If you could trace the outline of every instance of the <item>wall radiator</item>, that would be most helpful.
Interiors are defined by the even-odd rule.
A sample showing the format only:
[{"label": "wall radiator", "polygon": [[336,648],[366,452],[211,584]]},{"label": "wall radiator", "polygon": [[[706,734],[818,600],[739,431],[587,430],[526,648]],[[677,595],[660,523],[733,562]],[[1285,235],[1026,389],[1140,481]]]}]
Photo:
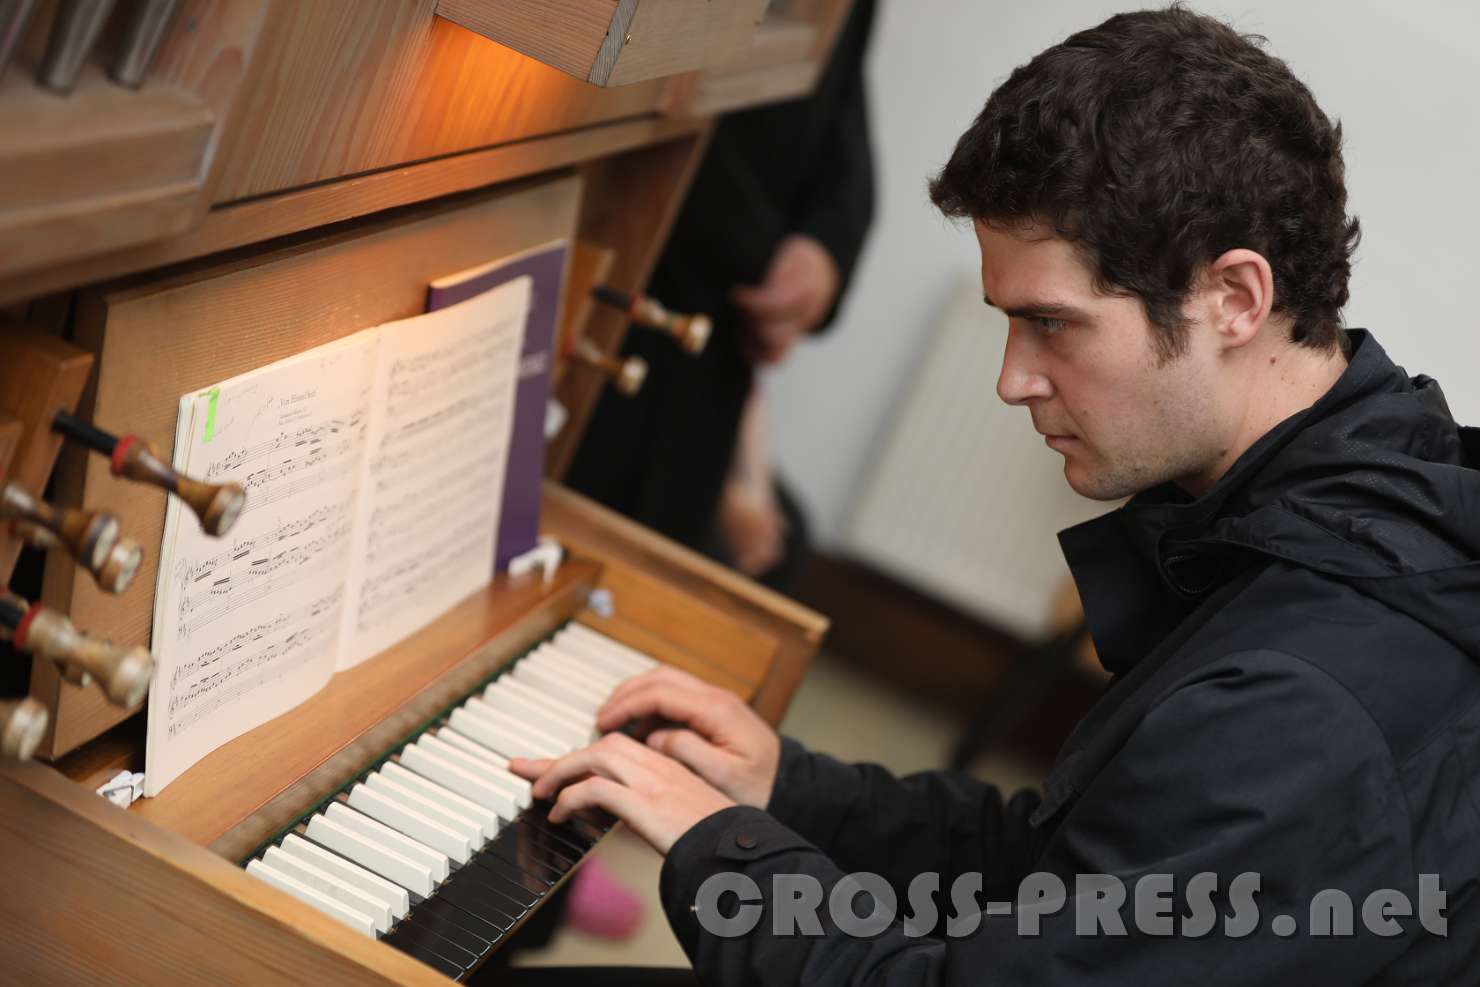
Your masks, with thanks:
[{"label": "wall radiator", "polygon": [[879,453],[867,469],[841,535],[843,552],[983,620],[1032,642],[1048,634],[1051,600],[1069,578],[1055,535],[1063,528],[1106,512],[1114,505],[1089,501],[1072,492],[1063,477],[1062,456],[1045,445],[1025,408],[1003,405],[995,390],[1007,334],[1006,316],[983,305],[979,285],[966,278],[952,291],[923,359],[893,413]]}]

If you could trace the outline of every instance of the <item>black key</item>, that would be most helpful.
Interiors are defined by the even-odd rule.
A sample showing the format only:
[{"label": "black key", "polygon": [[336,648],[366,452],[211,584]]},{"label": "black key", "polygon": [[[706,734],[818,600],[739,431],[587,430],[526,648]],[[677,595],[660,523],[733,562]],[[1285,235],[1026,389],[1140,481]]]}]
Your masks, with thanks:
[{"label": "black key", "polygon": [[568,827],[586,839],[589,845],[593,845],[605,835],[610,826],[601,826],[581,815],[577,814],[569,817],[564,826]]},{"label": "black key", "polygon": [[[459,977],[477,961],[477,957],[417,924],[409,916],[404,919],[382,940],[435,967],[449,976]],[[435,957],[438,962],[427,957]]]},{"label": "black key", "polygon": [[591,844],[582,839],[566,826],[550,823],[540,812],[534,811],[525,815],[523,821],[526,825],[535,827],[555,842],[548,844],[556,849],[569,855],[574,854],[577,863],[590,848]]},{"label": "black key", "polygon": [[501,899],[475,882],[464,878],[460,875],[450,879],[438,889],[437,897],[458,907],[478,918],[505,931],[512,927],[518,916],[508,914],[512,904],[505,899]]},{"label": "black key", "polygon": [[484,890],[499,907],[503,911],[517,920],[528,908],[520,903],[521,899],[515,898],[505,890],[517,892],[503,878],[476,867],[464,867],[457,872],[466,881],[477,885]]},{"label": "black key", "polygon": [[409,915],[408,920],[420,927],[435,933],[453,944],[466,950],[476,958],[485,955],[491,947],[491,942],[464,929],[461,925],[450,922],[443,917],[429,910],[418,909]]},{"label": "black key", "polygon": [[545,881],[547,885],[552,885],[570,868],[563,865],[563,858],[554,858],[540,848],[531,844],[523,837],[517,821],[503,829],[487,847],[490,851],[525,872]]},{"label": "black key", "polygon": [[448,977],[454,979],[459,979],[466,971],[455,964],[425,949],[416,943],[399,939],[393,933],[382,940],[388,944]]},{"label": "black key", "polygon": [[578,817],[591,824],[603,834],[610,831],[618,822],[617,818],[604,810],[592,808],[579,813]]},{"label": "black key", "polygon": [[417,915],[430,914],[463,928],[491,945],[500,939],[504,933],[498,927],[479,918],[453,904],[436,898],[425,900],[416,910]]},{"label": "black key", "polygon": [[579,863],[581,854],[549,834],[532,821],[522,818],[518,822],[521,831],[520,842],[541,850],[549,859],[549,865],[560,869],[562,873]]},{"label": "black key", "polygon": [[579,815],[572,815],[563,823],[558,824],[550,822],[548,818],[549,811],[553,808],[553,803],[547,800],[535,800],[525,815],[525,818],[534,818],[543,828],[583,851],[589,850],[606,832]]},{"label": "black key", "polygon": [[503,879],[506,883],[505,893],[526,908],[531,907],[549,888],[544,880],[524,873],[511,863],[495,855],[480,852],[473,857],[470,863]]}]

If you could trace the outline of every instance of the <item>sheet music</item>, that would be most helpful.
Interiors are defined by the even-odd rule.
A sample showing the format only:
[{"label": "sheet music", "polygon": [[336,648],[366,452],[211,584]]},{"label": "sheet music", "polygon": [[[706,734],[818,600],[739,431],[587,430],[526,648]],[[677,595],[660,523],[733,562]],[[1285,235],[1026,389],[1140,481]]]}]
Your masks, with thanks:
[{"label": "sheet music", "polygon": [[152,796],[210,750],[295,706],[323,686],[334,672],[350,567],[350,550],[372,407],[371,392],[379,334],[361,333],[182,398],[174,458],[176,469],[215,482],[236,481],[248,491],[244,513],[226,538],[207,537],[193,514],[173,497],[168,503],[155,605],[153,650],[157,663],[149,707],[145,795]]},{"label": "sheet music", "polygon": [[364,487],[352,555],[362,563],[350,588],[339,667],[349,668],[420,629],[463,598],[487,585],[492,578],[503,485],[509,450],[518,364],[531,297],[532,279],[527,275],[448,308],[384,326],[374,392],[378,396],[368,442]]}]

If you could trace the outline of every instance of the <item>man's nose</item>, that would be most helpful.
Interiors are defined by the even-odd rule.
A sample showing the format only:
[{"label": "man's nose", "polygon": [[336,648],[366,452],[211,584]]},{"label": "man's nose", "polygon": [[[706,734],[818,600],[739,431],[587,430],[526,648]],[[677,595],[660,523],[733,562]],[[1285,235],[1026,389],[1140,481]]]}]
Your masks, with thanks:
[{"label": "man's nose", "polygon": [[1039,366],[1035,345],[1029,333],[1010,324],[1001,372],[997,384],[997,392],[1001,401],[1014,406],[1024,405],[1036,398],[1049,398],[1053,392],[1051,383]]}]

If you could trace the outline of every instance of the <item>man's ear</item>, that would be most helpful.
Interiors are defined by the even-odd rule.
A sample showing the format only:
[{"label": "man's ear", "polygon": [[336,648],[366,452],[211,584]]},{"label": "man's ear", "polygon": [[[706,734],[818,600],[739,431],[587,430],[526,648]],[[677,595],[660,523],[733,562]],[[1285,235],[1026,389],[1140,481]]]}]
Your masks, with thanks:
[{"label": "man's ear", "polygon": [[1218,333],[1225,349],[1241,347],[1254,340],[1268,320],[1273,306],[1274,292],[1272,270],[1267,260],[1255,251],[1239,248],[1225,252],[1208,266],[1204,279],[1205,310],[1210,324]]}]

